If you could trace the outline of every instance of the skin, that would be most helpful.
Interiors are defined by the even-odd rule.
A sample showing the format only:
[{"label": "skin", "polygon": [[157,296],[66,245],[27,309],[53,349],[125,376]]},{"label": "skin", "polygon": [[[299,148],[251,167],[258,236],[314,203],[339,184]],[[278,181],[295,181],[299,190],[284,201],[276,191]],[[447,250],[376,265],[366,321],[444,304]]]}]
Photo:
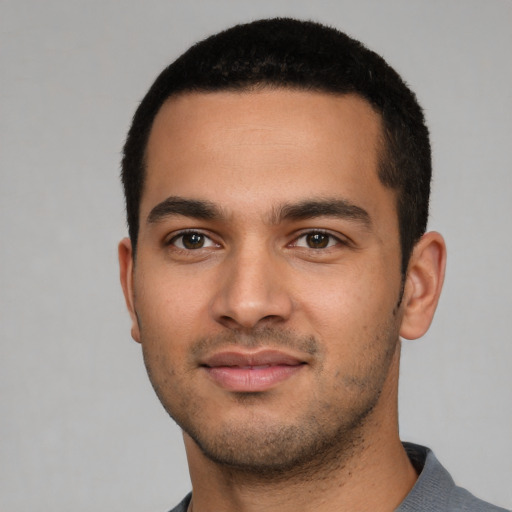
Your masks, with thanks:
[{"label": "skin", "polygon": [[[119,243],[121,281],[132,320],[132,337],[141,344],[150,379],[164,407],[183,429],[193,487],[193,509],[197,512],[215,510],[356,510],[394,510],[412,487],[417,477],[399,441],[397,419],[397,387],[401,336],[416,339],[428,329],[437,304],[444,276],[445,246],[439,233],[427,233],[418,243],[411,258],[402,297],[399,234],[395,192],[381,184],[377,175],[381,123],[379,117],[365,101],[353,95],[339,96],[281,89],[238,93],[187,94],[168,100],[156,117],[147,147],[147,174],[140,211],[140,231],[135,259],[128,238]],[[265,349],[277,350],[301,362],[300,367],[286,378],[256,392],[240,392],[221,385],[204,367],[207,359],[225,350],[252,354]]]}]

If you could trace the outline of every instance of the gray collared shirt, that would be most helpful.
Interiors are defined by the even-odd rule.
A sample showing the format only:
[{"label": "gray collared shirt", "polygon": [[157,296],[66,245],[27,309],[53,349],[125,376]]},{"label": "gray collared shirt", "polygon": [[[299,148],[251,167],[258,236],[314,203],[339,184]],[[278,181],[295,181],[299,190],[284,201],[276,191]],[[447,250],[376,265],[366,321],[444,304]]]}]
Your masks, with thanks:
[{"label": "gray collared shirt", "polygon": [[410,443],[403,443],[411,461],[419,473],[418,479],[410,492],[395,512],[507,512],[505,509],[492,505],[477,498],[463,488],[456,486],[452,478],[446,469],[439,462],[432,451],[428,448]]}]

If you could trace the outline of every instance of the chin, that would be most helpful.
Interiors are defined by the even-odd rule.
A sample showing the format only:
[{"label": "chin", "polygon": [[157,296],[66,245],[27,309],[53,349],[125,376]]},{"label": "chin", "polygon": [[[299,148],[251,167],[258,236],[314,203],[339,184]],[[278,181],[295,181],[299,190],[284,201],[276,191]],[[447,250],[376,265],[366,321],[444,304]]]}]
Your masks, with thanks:
[{"label": "chin", "polygon": [[177,422],[195,443],[205,457],[224,468],[260,478],[270,478],[274,480],[281,475],[289,478],[291,474],[305,474],[316,466],[324,471],[327,466],[331,471],[334,466],[341,466],[364,442],[363,426],[374,407],[371,407],[346,416],[350,420],[335,424],[322,421],[314,416],[298,418],[291,424],[279,424],[274,421],[265,423],[259,419],[241,425],[227,424],[217,427],[202,425],[191,425],[186,422]]}]

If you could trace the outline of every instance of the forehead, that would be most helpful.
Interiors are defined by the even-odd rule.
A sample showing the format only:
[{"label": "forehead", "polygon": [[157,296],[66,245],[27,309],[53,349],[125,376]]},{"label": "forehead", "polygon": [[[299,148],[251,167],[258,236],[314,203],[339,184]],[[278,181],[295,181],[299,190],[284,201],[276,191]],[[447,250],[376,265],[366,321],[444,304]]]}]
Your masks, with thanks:
[{"label": "forehead", "polygon": [[162,107],[155,118],[149,139],[146,154],[146,179],[141,208],[142,219],[151,206],[171,195],[212,200],[226,205],[241,206],[279,200],[303,200],[309,193],[318,196],[331,196],[335,193],[362,198],[378,188],[384,189],[377,176],[381,135],[381,118],[366,101],[355,95],[334,95],[325,93],[282,89],[240,92],[188,93],[169,99]]}]

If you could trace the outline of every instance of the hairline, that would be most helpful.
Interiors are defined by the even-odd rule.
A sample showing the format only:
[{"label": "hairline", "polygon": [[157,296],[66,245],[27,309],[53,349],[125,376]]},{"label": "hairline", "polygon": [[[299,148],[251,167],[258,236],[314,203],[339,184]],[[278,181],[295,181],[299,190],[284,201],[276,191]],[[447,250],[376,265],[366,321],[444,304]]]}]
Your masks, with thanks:
[{"label": "hairline", "polygon": [[132,241],[135,250],[141,225],[140,218],[140,208],[145,188],[147,173],[147,163],[149,142],[156,119],[166,104],[181,97],[199,95],[212,95],[230,92],[242,95],[255,92],[274,91],[285,91],[308,92],[341,98],[351,96],[357,97],[366,103],[378,117],[379,127],[379,133],[375,149],[377,157],[377,176],[380,182],[384,187],[392,189],[395,193],[395,211],[399,225],[400,237],[402,236],[401,231],[399,207],[399,188],[384,182],[381,176],[384,166],[392,162],[391,148],[388,140],[389,136],[387,132],[383,113],[366,97],[358,91],[339,92],[320,87],[304,86],[297,84],[283,84],[262,81],[254,83],[249,83],[245,85],[237,84],[228,84],[224,87],[216,89],[210,89],[203,87],[189,87],[171,93],[163,100],[154,115],[149,126],[143,150],[141,165],[142,176],[138,208],[138,220],[137,239]]}]

